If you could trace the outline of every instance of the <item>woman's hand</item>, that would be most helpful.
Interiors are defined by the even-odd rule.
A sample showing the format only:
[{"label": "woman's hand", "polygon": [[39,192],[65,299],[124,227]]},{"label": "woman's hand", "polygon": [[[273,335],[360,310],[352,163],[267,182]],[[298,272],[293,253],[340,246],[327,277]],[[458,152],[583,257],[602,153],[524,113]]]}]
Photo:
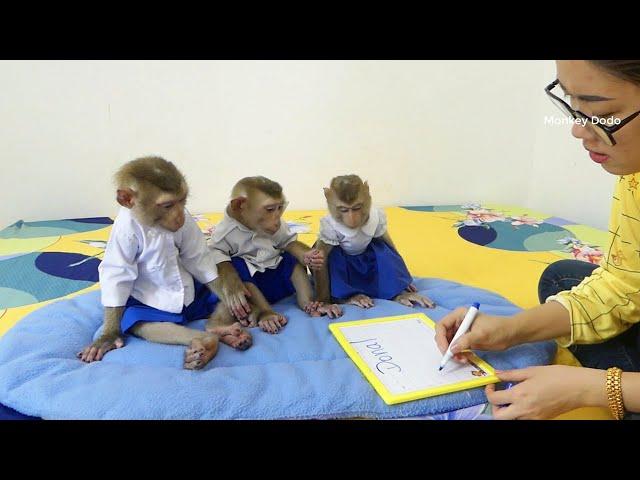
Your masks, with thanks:
[{"label": "woman's hand", "polygon": [[492,411],[494,419],[549,419],[576,408],[587,406],[607,405],[605,384],[607,371],[561,365],[550,365],[503,371],[495,371],[500,381],[519,382],[508,390],[496,391],[495,384],[486,385],[485,392],[489,401],[493,406]]},{"label": "woman's hand", "polygon": [[[466,362],[466,356],[460,352],[472,349],[485,350],[504,350],[515,344],[516,330],[515,324],[510,317],[494,316],[478,313],[468,332],[461,336],[451,348],[455,359],[462,362]],[[436,331],[435,340],[440,351],[444,354],[448,348],[450,343],[463,320],[468,309],[461,306],[444,317],[436,325]]]}]

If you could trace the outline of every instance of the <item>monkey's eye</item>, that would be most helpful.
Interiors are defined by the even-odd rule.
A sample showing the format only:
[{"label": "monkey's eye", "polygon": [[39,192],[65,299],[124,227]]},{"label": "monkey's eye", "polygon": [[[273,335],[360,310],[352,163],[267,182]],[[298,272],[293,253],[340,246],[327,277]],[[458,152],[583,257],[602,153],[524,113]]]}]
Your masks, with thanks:
[{"label": "monkey's eye", "polygon": [[349,208],[344,208],[345,207],[337,209],[342,213],[347,213],[349,210]]}]

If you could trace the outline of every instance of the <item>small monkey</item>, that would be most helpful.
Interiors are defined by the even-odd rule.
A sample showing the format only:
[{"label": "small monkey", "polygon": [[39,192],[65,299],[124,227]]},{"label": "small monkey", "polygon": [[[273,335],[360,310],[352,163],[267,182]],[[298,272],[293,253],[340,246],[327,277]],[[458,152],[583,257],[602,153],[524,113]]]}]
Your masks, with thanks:
[{"label": "small monkey", "polygon": [[319,237],[315,245],[328,259],[325,267],[314,271],[318,300],[328,302],[332,297],[342,303],[351,304],[364,308],[371,308],[374,304],[373,298],[391,299],[404,305],[412,307],[415,303],[424,307],[436,306],[430,299],[417,293],[417,289],[412,283],[412,278],[387,229],[387,221],[385,211],[379,208],[372,208],[369,185],[356,175],[347,175],[333,178],[329,188],[324,188],[324,192],[330,214],[321,219]]},{"label": "small monkey", "polygon": [[[287,318],[273,311],[271,304],[295,293],[299,307],[311,316],[328,315],[331,319],[342,315],[341,306],[315,301],[306,266],[316,270],[324,264],[323,254],[296,240],[298,235],[291,232],[286,223],[280,220],[288,204],[280,184],[262,176],[242,178],[233,188],[230,201],[225,210],[224,219],[216,225],[208,244],[213,253],[223,285],[231,299],[230,308],[220,304],[211,320],[211,326],[226,325],[233,321],[233,316],[239,319],[243,326],[258,326],[268,333],[277,333],[287,324]],[[247,289],[251,297],[247,301]]]},{"label": "small monkey", "polygon": [[186,345],[183,367],[187,369],[201,369],[216,355],[219,340],[237,349],[247,349],[252,343],[251,335],[238,323],[222,326],[207,332],[185,327],[184,323],[211,315],[219,299],[215,292],[220,291],[219,278],[214,259],[207,248],[204,236],[185,208],[188,192],[186,180],[174,164],[160,157],[143,157],[129,162],[120,168],[115,176],[117,187],[117,200],[121,207],[115,220],[99,270],[102,303],[104,307],[104,328],[101,337],[78,353],[78,357],[85,362],[100,361],[109,350],[124,347],[124,334],[130,332],[149,341],[167,344]]}]

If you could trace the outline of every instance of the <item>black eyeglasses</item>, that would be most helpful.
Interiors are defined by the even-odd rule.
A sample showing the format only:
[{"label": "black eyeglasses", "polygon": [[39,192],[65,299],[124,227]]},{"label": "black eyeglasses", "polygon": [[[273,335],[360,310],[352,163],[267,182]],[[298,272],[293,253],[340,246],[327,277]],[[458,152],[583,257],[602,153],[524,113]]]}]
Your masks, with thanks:
[{"label": "black eyeglasses", "polygon": [[612,122],[604,118],[594,117],[590,117],[583,113],[573,109],[563,100],[550,91],[559,84],[559,80],[557,79],[545,88],[545,91],[555,105],[566,115],[570,117],[574,120],[580,119],[582,125],[589,128],[601,138],[607,145],[612,146],[616,145],[616,141],[613,137],[613,134],[635,118],[640,114],[640,110],[630,115],[622,120],[616,119],[613,121],[614,125],[607,125]]}]

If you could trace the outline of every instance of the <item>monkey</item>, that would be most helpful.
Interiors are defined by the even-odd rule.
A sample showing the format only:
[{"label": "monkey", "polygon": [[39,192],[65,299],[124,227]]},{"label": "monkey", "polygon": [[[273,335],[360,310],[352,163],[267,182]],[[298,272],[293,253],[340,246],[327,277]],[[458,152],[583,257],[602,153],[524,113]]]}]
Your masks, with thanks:
[{"label": "monkey", "polygon": [[104,308],[104,327],[100,337],[76,355],[84,362],[100,361],[108,351],[125,346],[124,335],[129,333],[152,342],[185,345],[183,368],[194,370],[201,369],[216,355],[220,341],[242,351],[252,345],[252,336],[238,322],[205,331],[183,326],[189,321],[210,316],[221,298],[225,301],[214,259],[206,245],[205,237],[185,207],[189,191],[185,177],[174,164],[161,157],[151,156],[134,159],[122,166],[114,176],[117,187],[116,199],[120,206],[99,269],[99,279],[101,287],[101,301]]},{"label": "monkey", "polygon": [[[288,204],[280,184],[263,176],[243,177],[233,187],[230,201],[225,210],[223,219],[215,227],[207,244],[214,255],[222,284],[227,286],[231,300],[230,309],[224,304],[220,304],[211,320],[211,326],[228,324],[236,317],[243,326],[254,327],[259,326],[263,331],[274,334],[279,332],[289,320],[272,310],[271,304],[295,293],[298,306],[309,315],[313,317],[326,315],[334,319],[342,315],[341,306],[329,303],[315,301],[307,267],[313,270],[321,267],[325,261],[321,251],[312,249],[297,240],[297,234],[293,233],[281,218]],[[245,299],[246,289],[250,294],[250,300]]]},{"label": "monkey", "polygon": [[320,219],[320,232],[314,247],[323,252],[327,260],[322,268],[314,270],[318,301],[328,302],[333,298],[340,303],[355,305],[366,309],[374,306],[373,298],[393,300],[404,305],[412,307],[417,304],[423,307],[436,307],[430,298],[417,294],[417,289],[412,282],[412,278],[387,229],[387,219],[383,209],[373,208],[369,185],[356,175],[346,175],[333,178],[328,188],[323,189],[330,214]]}]

